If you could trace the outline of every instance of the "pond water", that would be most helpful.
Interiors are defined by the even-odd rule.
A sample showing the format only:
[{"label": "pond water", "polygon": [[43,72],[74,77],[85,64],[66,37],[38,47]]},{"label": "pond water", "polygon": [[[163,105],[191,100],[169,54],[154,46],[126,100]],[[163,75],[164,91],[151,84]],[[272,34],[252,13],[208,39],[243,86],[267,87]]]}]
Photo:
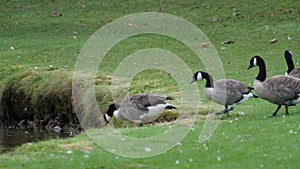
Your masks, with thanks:
[{"label": "pond water", "polygon": [[14,126],[0,126],[0,154],[1,154],[8,151],[13,150],[17,147],[21,145],[26,143],[29,144],[39,141],[44,140],[51,138],[58,138],[67,137],[67,136],[64,132],[59,133],[51,131],[52,132],[45,130],[47,129],[35,128],[26,128],[22,129],[18,127]]}]

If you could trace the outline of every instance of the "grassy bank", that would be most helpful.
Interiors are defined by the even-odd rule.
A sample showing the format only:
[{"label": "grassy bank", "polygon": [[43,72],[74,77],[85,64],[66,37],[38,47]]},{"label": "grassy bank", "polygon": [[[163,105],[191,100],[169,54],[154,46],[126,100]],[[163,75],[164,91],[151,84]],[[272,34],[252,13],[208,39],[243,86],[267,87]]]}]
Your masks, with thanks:
[{"label": "grassy bank", "polygon": [[[261,115],[257,112],[255,117],[243,116],[237,120],[233,118],[233,122],[224,121],[218,127],[209,141],[205,143],[199,144],[197,140],[202,127],[202,123],[196,123],[194,129],[176,147],[163,154],[149,158],[139,159],[133,159],[122,157],[106,152],[88,137],[87,135],[83,134],[70,139],[62,140],[53,140],[24,145],[15,151],[1,156],[1,168],[51,168],[55,167],[78,168],[230,168],[234,167],[241,168],[297,168],[299,154],[299,117],[296,115],[284,118],[280,117],[271,119],[267,119],[257,118]],[[165,127],[159,126],[151,126],[153,127],[123,129],[119,129],[119,131],[134,135],[136,137],[143,137],[146,135],[153,135],[153,133],[158,133],[165,129]],[[141,134],[136,134],[138,130]]]},{"label": "grassy bank", "polygon": [[[269,78],[274,75],[283,74],[287,69],[283,56],[283,50],[290,49],[294,54],[295,65],[299,68],[300,42],[300,22],[299,1],[265,1],[237,2],[232,0],[203,2],[194,0],[186,2],[180,1],[133,1],[87,1],[43,1],[38,3],[33,1],[20,2],[10,1],[4,1],[0,3],[0,44],[1,58],[0,67],[1,75],[0,80],[2,99],[8,100],[12,97],[5,92],[9,87],[14,87],[17,97],[23,91],[30,99],[31,109],[37,109],[37,101],[43,101],[38,96],[45,98],[52,94],[63,95],[59,90],[67,87],[69,94],[62,98],[68,103],[70,99],[70,85],[74,66],[81,49],[90,36],[102,26],[125,15],[141,12],[154,12],[161,11],[181,17],[199,27],[213,43],[222,61],[227,78],[231,78],[239,80],[251,86],[257,70],[246,71],[251,57],[258,54],[265,58]],[[24,145],[14,151],[1,155],[0,162],[0,168],[131,168],[297,168],[299,164],[299,138],[300,123],[299,106],[290,107],[290,116],[283,116],[284,110],[280,111],[277,118],[263,119],[274,111],[276,106],[260,99],[255,99],[238,106],[231,117],[225,119],[218,126],[209,141],[199,144],[198,138],[204,123],[200,118],[187,136],[177,146],[163,154],[149,158],[139,159],[132,159],[118,156],[104,151],[84,133],[73,138],[61,140],[57,139]],[[118,44],[108,52],[101,63],[96,81],[96,88],[100,110],[104,111],[111,98],[102,93],[110,87],[110,79],[120,62],[126,57],[132,53],[144,48],[159,48],[173,52],[179,57],[194,71],[206,69],[200,61],[186,46],[176,40],[158,35],[151,35],[147,34],[131,37]],[[147,92],[155,92],[166,93],[179,98],[180,92],[176,83],[167,73],[156,70],[146,70],[136,75],[131,82],[129,89],[130,93]],[[143,128],[119,128],[118,131],[137,137],[143,137],[161,132],[169,125],[148,125]],[[202,89],[204,84],[200,82],[199,85],[202,107],[210,104],[203,96]],[[237,111],[245,111],[245,116],[234,116]],[[227,40],[233,40],[234,44],[221,44]],[[277,39],[277,43],[269,43],[273,38]],[[50,110],[46,103],[42,110]],[[12,100],[20,105],[17,98]],[[57,110],[64,110],[59,105]]]}]

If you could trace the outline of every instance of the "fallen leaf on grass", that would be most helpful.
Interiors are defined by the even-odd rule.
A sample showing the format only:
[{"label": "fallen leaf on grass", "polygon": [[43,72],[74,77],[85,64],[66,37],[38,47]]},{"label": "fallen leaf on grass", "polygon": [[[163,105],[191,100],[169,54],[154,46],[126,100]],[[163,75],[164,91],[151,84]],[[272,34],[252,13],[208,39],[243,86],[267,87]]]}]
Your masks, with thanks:
[{"label": "fallen leaf on grass", "polygon": [[219,18],[213,18],[209,21],[214,22],[218,22],[222,20]]},{"label": "fallen leaf on grass", "polygon": [[232,40],[226,40],[222,42],[220,43],[222,44],[232,44],[236,43]]},{"label": "fallen leaf on grass", "polygon": [[209,47],[210,46],[206,43],[202,43],[201,46],[204,50],[205,49]]},{"label": "fallen leaf on grass", "polygon": [[234,17],[236,17],[240,15],[240,14],[235,12],[231,15]]},{"label": "fallen leaf on grass", "polygon": [[273,38],[275,39],[272,39],[268,42],[272,43],[272,44],[277,42],[277,39]]},{"label": "fallen leaf on grass", "polygon": [[161,7],[159,10],[158,8],[158,12],[164,12],[164,11]]},{"label": "fallen leaf on grass", "polygon": [[62,16],[62,14],[59,14],[54,10],[48,15],[52,17]]}]

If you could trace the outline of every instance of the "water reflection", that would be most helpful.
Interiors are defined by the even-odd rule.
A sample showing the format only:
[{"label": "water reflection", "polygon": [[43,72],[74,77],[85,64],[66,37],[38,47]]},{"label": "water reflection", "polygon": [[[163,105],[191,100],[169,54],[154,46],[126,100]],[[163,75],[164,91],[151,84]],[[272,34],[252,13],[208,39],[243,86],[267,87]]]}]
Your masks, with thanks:
[{"label": "water reflection", "polygon": [[72,136],[72,133],[57,132],[53,131],[49,131],[44,128],[26,128],[22,129],[16,126],[0,126],[0,154],[10,150],[12,150],[21,145],[25,143],[30,143],[51,138],[58,138]]}]

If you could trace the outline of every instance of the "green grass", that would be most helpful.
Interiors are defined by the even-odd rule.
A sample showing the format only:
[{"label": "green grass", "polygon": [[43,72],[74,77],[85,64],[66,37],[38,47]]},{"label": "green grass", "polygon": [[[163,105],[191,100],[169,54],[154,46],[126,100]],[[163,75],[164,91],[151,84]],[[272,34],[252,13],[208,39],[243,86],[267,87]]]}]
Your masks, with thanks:
[{"label": "green grass", "polygon": [[[262,56],[266,60],[268,76],[284,74],[286,67],[283,57],[283,51],[289,49],[293,52],[295,65],[299,67],[300,43],[300,22],[299,1],[236,1],[232,0],[203,2],[196,0],[186,1],[139,1],[135,0],[121,1],[110,1],[44,1],[40,2],[30,1],[19,2],[15,1],[4,1],[0,3],[0,47],[1,57],[0,68],[1,74],[0,83],[3,89],[11,78],[28,71],[33,70],[42,72],[49,69],[50,65],[57,70],[72,71],[81,49],[90,36],[102,26],[123,16],[140,12],[153,12],[163,9],[165,13],[172,14],[181,17],[199,27],[213,43],[222,61],[227,78],[237,79],[251,86],[257,73],[256,69],[246,71],[251,57],[257,54]],[[135,159],[120,157],[105,151],[92,142],[86,134],[82,134],[73,138],[61,140],[57,139],[35,143],[31,145],[26,144],[14,151],[1,155],[0,160],[0,168],[171,168],[297,168],[299,164],[300,119],[299,106],[290,107],[290,116],[283,117],[283,109],[278,113],[278,117],[267,119],[263,119],[275,110],[276,106],[260,99],[252,100],[237,106],[232,116],[222,121],[208,142],[198,144],[198,138],[204,123],[200,119],[194,126],[195,130],[190,131],[181,143],[165,153],[151,158]],[[160,48],[173,52],[185,62],[193,71],[204,70],[204,66],[196,56],[185,45],[171,38],[158,35],[146,34],[129,38],[121,42],[109,51],[101,63],[96,84],[109,85],[101,75],[111,76],[120,61],[127,56],[141,49],[152,48]],[[144,92],[160,92],[180,97],[178,87],[173,79],[166,73],[156,70],[145,70],[134,77],[131,82],[130,93]],[[121,128],[117,130],[136,137],[155,135],[165,130],[165,126],[155,125],[149,125],[143,128]],[[210,103],[203,97],[203,82],[198,82],[201,100],[205,105]],[[220,43],[226,40],[235,40],[233,45],[224,45]],[[50,17],[49,13],[54,10],[63,16]],[[234,116],[237,111],[245,111],[245,116]],[[279,42],[272,44],[268,42],[275,37]],[[38,83],[42,83],[41,79],[33,79]],[[288,40],[288,35],[294,39]],[[79,32],[74,36],[72,32]],[[233,13],[238,13],[234,18]]]},{"label": "green grass", "polygon": [[[149,158],[141,159],[132,159],[122,157],[106,152],[91,141],[87,135],[82,134],[74,138],[63,140],[53,140],[34,143],[31,145],[24,145],[12,153],[2,155],[0,167],[5,168],[9,166],[20,168],[50,168],[55,167],[78,168],[181,168],[230,168],[234,167],[243,168],[296,168],[298,164],[299,148],[297,144],[299,141],[299,118],[295,115],[284,118],[280,117],[271,119],[264,119],[246,115],[237,119],[233,118],[233,122],[225,121],[221,123],[209,141],[200,145],[197,141],[203,123],[196,123],[195,127],[181,143],[169,151],[161,155]],[[159,133],[163,128],[154,126],[143,128],[139,135],[135,133],[141,130],[136,128],[118,129],[127,134],[139,137],[147,136],[148,134]],[[281,126],[279,131],[276,126]],[[271,123],[274,127],[269,127]],[[178,159],[179,164],[175,164]],[[20,161],[16,164],[15,160]],[[259,113],[253,114],[259,116]]]}]

